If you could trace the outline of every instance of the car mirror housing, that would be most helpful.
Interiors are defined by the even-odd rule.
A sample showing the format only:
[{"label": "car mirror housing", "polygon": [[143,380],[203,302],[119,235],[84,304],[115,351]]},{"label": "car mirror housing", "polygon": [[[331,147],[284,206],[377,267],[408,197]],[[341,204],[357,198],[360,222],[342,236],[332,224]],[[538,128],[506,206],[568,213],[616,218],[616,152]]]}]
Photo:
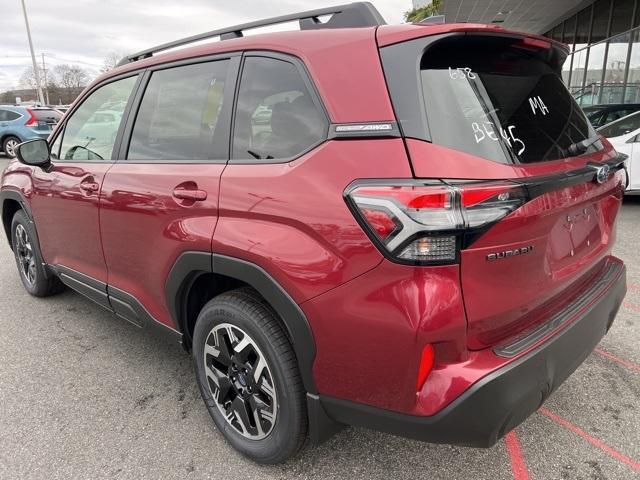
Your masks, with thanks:
[{"label": "car mirror housing", "polygon": [[50,163],[50,153],[49,146],[46,140],[41,139],[37,139],[21,143],[16,150],[18,160],[25,165],[41,167],[47,167]]}]

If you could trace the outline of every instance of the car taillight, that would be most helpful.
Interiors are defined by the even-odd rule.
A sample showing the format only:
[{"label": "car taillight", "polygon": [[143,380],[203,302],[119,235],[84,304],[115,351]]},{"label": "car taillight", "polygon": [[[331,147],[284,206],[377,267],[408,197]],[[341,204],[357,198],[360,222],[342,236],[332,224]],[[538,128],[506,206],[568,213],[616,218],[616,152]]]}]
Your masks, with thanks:
[{"label": "car taillight", "polygon": [[31,109],[27,109],[27,113],[29,114],[29,118],[25,125],[26,126],[30,127],[37,126],[38,124],[37,118],[36,118]]},{"label": "car taillight", "polygon": [[523,186],[510,182],[496,182],[436,183],[401,183],[397,185],[377,184],[356,185],[348,189],[346,197],[353,211],[375,243],[391,258],[402,263],[421,264],[455,263],[458,259],[458,253],[465,240],[481,232],[519,207],[526,201],[526,191]]}]

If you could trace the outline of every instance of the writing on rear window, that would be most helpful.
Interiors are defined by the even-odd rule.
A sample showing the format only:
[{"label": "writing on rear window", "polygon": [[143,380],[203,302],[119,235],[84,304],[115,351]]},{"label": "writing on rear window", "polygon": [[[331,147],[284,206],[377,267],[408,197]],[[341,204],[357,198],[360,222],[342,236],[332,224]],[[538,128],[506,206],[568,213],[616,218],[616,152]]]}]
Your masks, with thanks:
[{"label": "writing on rear window", "polygon": [[545,104],[540,96],[537,96],[528,98],[530,107],[535,116],[539,111],[543,116],[549,114],[549,110]]},{"label": "writing on rear window", "polygon": [[449,67],[449,74],[450,78],[455,80],[468,78],[469,79],[475,79],[476,75],[472,71],[472,69],[468,67],[459,67],[455,68]]},{"label": "writing on rear window", "polygon": [[[499,141],[494,124],[491,122],[474,122],[471,124],[475,139],[477,144],[487,139],[494,141]],[[516,137],[514,132],[516,128],[514,125],[510,125],[505,129],[501,127],[499,129],[500,135],[509,146],[515,149],[517,155],[521,155],[527,149],[524,143],[520,138]]]},{"label": "writing on rear window", "polygon": [[[593,129],[562,81],[559,73],[564,57],[560,50],[541,48],[522,48],[510,37],[469,34],[445,39],[435,42],[425,50],[420,62],[420,73],[426,121],[426,138],[436,144],[497,162],[521,164],[555,160],[565,158],[571,146],[595,136]],[[587,153],[592,153],[601,148],[594,144]]]}]

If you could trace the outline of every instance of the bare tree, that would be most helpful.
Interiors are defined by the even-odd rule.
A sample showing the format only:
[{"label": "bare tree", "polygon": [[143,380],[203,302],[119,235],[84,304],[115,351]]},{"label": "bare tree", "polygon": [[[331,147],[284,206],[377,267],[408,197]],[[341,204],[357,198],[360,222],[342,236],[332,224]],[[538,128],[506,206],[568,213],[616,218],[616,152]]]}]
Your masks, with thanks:
[{"label": "bare tree", "polygon": [[116,67],[120,60],[125,56],[122,52],[118,51],[112,51],[107,54],[103,60],[103,64],[100,70],[101,73],[105,73],[111,70]]},{"label": "bare tree", "polygon": [[77,89],[85,86],[89,79],[87,72],[81,68],[73,65],[65,64],[60,64],[55,67],[54,72],[58,84],[63,88],[69,91],[73,89]]},{"label": "bare tree", "polygon": [[[36,89],[37,87],[36,77],[32,66],[25,68],[22,74],[19,81],[19,85],[26,88]],[[42,80],[44,77],[44,73],[42,68],[40,67],[39,75]]]}]

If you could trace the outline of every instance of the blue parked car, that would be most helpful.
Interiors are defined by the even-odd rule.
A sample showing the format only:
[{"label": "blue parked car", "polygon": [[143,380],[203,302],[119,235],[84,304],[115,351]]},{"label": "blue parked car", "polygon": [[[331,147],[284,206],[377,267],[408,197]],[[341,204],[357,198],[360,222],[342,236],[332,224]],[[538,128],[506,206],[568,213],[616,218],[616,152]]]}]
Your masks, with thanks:
[{"label": "blue parked car", "polygon": [[45,139],[48,137],[56,123],[61,119],[62,113],[54,109],[45,107],[31,107],[0,105],[0,150],[4,152],[7,156],[11,158],[15,157],[15,147],[19,144],[25,141],[35,139]]}]

